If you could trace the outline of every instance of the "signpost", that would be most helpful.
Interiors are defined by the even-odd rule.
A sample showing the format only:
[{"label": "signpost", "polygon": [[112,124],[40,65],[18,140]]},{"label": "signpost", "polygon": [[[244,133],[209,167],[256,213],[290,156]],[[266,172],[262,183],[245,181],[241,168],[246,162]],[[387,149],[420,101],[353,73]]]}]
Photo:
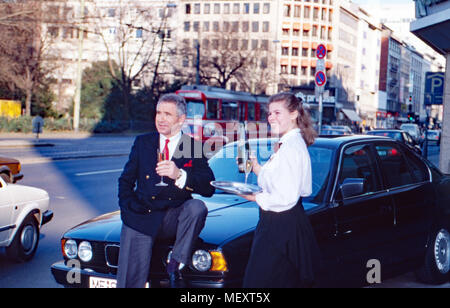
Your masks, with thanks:
[{"label": "signpost", "polygon": [[444,81],[445,77],[443,72],[427,72],[425,80],[425,106],[436,105],[442,105],[443,101],[444,85]]},{"label": "signpost", "polygon": [[318,95],[319,109],[318,130],[319,136],[322,132],[323,106],[323,95],[325,84],[326,86],[327,79],[324,60],[327,54],[327,47],[323,44],[318,44],[316,51],[316,55],[318,59],[316,66],[315,82],[316,88],[315,90],[316,94],[316,98]]}]

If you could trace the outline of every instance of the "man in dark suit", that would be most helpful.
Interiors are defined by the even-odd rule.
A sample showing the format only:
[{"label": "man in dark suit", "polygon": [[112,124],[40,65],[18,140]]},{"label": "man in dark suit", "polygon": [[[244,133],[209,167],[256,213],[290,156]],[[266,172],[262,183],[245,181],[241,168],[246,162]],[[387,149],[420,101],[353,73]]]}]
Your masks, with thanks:
[{"label": "man in dark suit", "polygon": [[[119,204],[121,211],[122,227],[117,280],[117,287],[144,287],[148,279],[152,249],[156,237],[176,238],[172,252],[171,260],[167,266],[171,286],[176,287],[182,280],[179,268],[189,262],[193,246],[206,221],[207,209],[203,201],[192,199],[192,192],[208,197],[213,195],[214,189],[209,183],[215,179],[202,150],[202,144],[181,133],[181,128],[186,117],[186,103],[182,97],[174,94],[166,94],[158,102],[155,123],[158,132],[137,137],[131,151],[129,158],[119,179]],[[158,163],[157,149],[162,152],[166,160]],[[167,186],[158,186],[162,176]]]}]

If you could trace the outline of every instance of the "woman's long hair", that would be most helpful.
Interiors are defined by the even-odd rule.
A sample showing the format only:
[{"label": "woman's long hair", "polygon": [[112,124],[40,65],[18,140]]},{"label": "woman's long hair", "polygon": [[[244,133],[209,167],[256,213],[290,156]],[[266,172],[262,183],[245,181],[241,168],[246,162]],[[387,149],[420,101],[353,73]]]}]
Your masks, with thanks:
[{"label": "woman's long hair", "polygon": [[307,146],[312,145],[315,141],[317,134],[313,126],[311,118],[308,111],[303,108],[302,99],[297,97],[292,93],[286,92],[283,92],[273,95],[269,98],[269,104],[273,102],[284,102],[287,109],[290,112],[298,111],[297,124],[301,131],[302,136]]}]

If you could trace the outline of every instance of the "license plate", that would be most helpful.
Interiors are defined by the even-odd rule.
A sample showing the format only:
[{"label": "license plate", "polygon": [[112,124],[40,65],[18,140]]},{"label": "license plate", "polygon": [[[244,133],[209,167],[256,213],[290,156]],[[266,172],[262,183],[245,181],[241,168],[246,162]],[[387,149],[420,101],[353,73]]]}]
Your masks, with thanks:
[{"label": "license plate", "polygon": [[[89,288],[116,288],[117,286],[117,280],[113,279],[102,278],[94,277],[89,277]],[[150,286],[151,285],[147,282],[145,286],[145,288],[149,288]]]},{"label": "license plate", "polygon": [[110,279],[94,277],[90,277],[89,280],[89,288],[116,288],[117,282],[115,279]]}]

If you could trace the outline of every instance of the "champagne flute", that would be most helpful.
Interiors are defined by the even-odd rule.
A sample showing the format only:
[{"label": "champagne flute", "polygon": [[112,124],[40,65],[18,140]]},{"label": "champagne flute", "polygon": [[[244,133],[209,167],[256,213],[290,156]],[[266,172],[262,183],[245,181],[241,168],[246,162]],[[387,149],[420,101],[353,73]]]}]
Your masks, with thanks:
[{"label": "champagne flute", "polygon": [[[157,154],[158,162],[161,162],[165,160],[165,156],[163,152],[160,151],[160,149],[157,149]],[[168,184],[164,183],[163,180],[163,176],[161,176],[161,181],[154,186],[163,187],[168,186]]]},{"label": "champagne flute", "polygon": [[245,184],[247,184],[248,177],[252,169],[252,163],[249,157],[245,162]]}]

